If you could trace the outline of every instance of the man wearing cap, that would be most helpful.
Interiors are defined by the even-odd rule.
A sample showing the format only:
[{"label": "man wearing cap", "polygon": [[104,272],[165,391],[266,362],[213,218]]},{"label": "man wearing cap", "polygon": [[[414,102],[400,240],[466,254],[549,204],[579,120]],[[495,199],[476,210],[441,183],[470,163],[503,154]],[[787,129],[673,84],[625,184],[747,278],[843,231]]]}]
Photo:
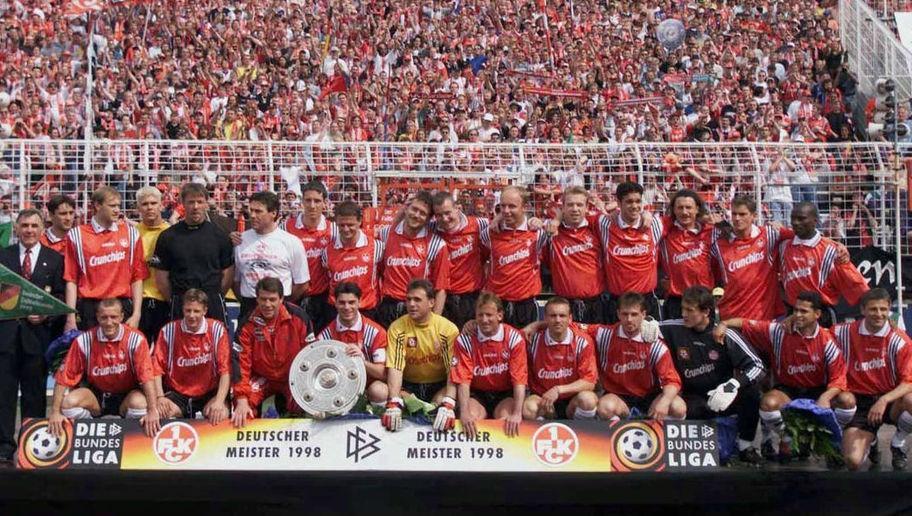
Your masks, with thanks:
[{"label": "man wearing cap", "polygon": [[495,127],[493,123],[495,119],[494,115],[490,113],[485,113],[482,118],[482,126],[477,130],[481,141],[485,142],[489,142],[492,140],[492,136],[500,133],[499,128]]}]

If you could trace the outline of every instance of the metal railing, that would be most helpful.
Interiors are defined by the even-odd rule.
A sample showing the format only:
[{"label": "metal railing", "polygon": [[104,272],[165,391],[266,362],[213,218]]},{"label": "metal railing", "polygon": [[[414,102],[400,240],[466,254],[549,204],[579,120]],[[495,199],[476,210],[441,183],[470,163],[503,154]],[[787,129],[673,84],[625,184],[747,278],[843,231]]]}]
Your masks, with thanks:
[{"label": "metal railing", "polygon": [[882,13],[874,11],[864,0],[839,0],[839,22],[841,43],[848,55],[849,68],[858,80],[861,90],[869,94],[873,92],[875,83],[880,77],[891,77],[896,81],[898,98],[902,101],[912,98],[912,53],[902,45],[891,28],[881,20]]}]

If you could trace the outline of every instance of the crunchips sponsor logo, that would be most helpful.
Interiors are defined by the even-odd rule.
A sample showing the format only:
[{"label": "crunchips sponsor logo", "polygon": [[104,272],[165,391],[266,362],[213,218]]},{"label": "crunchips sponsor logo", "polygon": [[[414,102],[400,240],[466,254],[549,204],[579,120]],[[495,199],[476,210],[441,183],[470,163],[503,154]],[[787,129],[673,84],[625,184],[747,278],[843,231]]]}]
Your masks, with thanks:
[{"label": "crunchips sponsor logo", "polygon": [[483,367],[475,366],[473,370],[473,376],[482,376],[497,375],[502,374],[508,370],[508,364],[504,362],[499,363]]},{"label": "crunchips sponsor logo", "polygon": [[802,278],[811,276],[811,271],[810,267],[804,267],[789,272],[784,276],[783,280],[783,284],[795,280]]},{"label": "crunchips sponsor logo", "polygon": [[585,242],[563,248],[561,252],[563,256],[568,256],[589,250],[593,248],[594,244],[591,238],[587,238]]},{"label": "crunchips sponsor logo", "polygon": [[692,260],[701,256],[704,250],[704,246],[702,241],[699,246],[686,252],[673,255],[673,259],[672,260],[674,264],[679,264],[686,261]]},{"label": "crunchips sponsor logo", "polygon": [[869,361],[859,362],[854,363],[854,369],[857,371],[861,371],[863,372],[886,367],[885,359],[881,358],[875,358]]},{"label": "crunchips sponsor logo", "polygon": [[306,250],[306,257],[309,258],[313,259],[320,258],[322,254],[323,249],[321,248],[310,248]]},{"label": "crunchips sponsor logo", "polygon": [[450,255],[451,260],[468,254],[471,253],[474,247],[472,242],[468,242],[454,250]]},{"label": "crunchips sponsor logo", "polygon": [[123,363],[104,367],[96,367],[98,366],[92,368],[92,375],[97,377],[122,374],[127,371],[127,364]]},{"label": "crunchips sponsor logo", "polygon": [[809,364],[805,364],[795,365],[788,365],[787,371],[789,375],[803,374],[815,372],[817,370],[817,366],[814,364]]},{"label": "crunchips sponsor logo", "polygon": [[750,254],[743,258],[730,262],[728,266],[728,271],[733,272],[753,264],[761,262],[764,258],[764,254],[761,250]]},{"label": "crunchips sponsor logo", "polygon": [[623,247],[616,244],[612,250],[612,254],[616,256],[640,256],[645,255],[649,253],[649,246],[645,244],[638,244],[631,247]]},{"label": "crunchips sponsor logo", "polygon": [[709,364],[704,364],[696,368],[692,369],[685,369],[684,374],[685,378],[695,378],[704,374],[711,372],[715,369],[715,364],[707,363]]},{"label": "crunchips sponsor logo", "polygon": [[386,263],[386,267],[418,267],[422,265],[422,260],[418,258],[410,257],[388,257]]},{"label": "crunchips sponsor logo", "polygon": [[208,363],[212,360],[211,354],[204,354],[191,358],[179,357],[176,364],[180,367],[192,367]]},{"label": "crunchips sponsor logo", "polygon": [[574,373],[573,369],[569,368],[560,368],[560,369],[553,371],[542,369],[537,370],[537,377],[540,379],[557,380],[571,377]]},{"label": "crunchips sponsor logo", "polygon": [[354,277],[363,276],[368,273],[368,267],[364,266],[357,266],[352,268],[337,272],[333,276],[334,282],[341,282]]},{"label": "crunchips sponsor logo", "polygon": [[613,369],[614,374],[624,374],[632,371],[645,369],[646,364],[644,360],[633,360],[623,364],[614,364]]},{"label": "crunchips sponsor logo", "polygon": [[89,261],[89,266],[93,267],[121,261],[125,259],[126,255],[125,251],[114,251],[105,255],[96,256],[92,256]]},{"label": "crunchips sponsor logo", "polygon": [[509,255],[503,256],[498,259],[499,265],[503,266],[524,259],[528,258],[530,255],[530,250],[527,248],[523,248]]}]

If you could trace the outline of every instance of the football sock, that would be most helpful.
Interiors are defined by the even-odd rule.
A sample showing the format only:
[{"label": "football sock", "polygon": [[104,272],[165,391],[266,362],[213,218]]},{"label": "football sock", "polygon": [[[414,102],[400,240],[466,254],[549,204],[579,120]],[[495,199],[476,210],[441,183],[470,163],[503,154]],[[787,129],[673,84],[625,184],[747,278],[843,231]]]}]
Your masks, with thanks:
[{"label": "football sock", "polygon": [[854,407],[850,409],[846,409],[838,408],[834,409],[836,419],[840,426],[844,427],[851,421],[854,416],[856,412],[857,407]]},{"label": "football sock", "polygon": [[143,409],[128,408],[126,414],[126,418],[133,419],[138,419],[144,417],[147,413],[147,409],[143,408]]},{"label": "football sock", "polygon": [[595,418],[597,410],[594,408],[590,410],[585,410],[580,408],[576,408],[573,417],[574,420],[590,420]]},{"label": "football sock", "polygon": [[86,409],[82,407],[74,407],[72,408],[61,409],[62,415],[70,419],[83,419],[92,418],[91,413]]},{"label": "football sock", "polygon": [[896,431],[891,441],[891,446],[901,448],[905,446],[906,437],[912,430],[912,414],[905,410],[899,417],[896,426]]}]

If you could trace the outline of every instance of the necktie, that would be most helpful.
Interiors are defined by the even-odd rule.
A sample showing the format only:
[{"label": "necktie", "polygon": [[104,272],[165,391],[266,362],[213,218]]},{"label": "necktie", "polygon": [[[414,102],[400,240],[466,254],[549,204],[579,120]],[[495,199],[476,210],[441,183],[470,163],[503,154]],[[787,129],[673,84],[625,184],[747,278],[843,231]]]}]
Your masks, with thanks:
[{"label": "necktie", "polygon": [[25,256],[22,265],[22,276],[27,280],[31,280],[32,270],[32,264],[30,255],[31,251],[30,249],[25,249]]}]

